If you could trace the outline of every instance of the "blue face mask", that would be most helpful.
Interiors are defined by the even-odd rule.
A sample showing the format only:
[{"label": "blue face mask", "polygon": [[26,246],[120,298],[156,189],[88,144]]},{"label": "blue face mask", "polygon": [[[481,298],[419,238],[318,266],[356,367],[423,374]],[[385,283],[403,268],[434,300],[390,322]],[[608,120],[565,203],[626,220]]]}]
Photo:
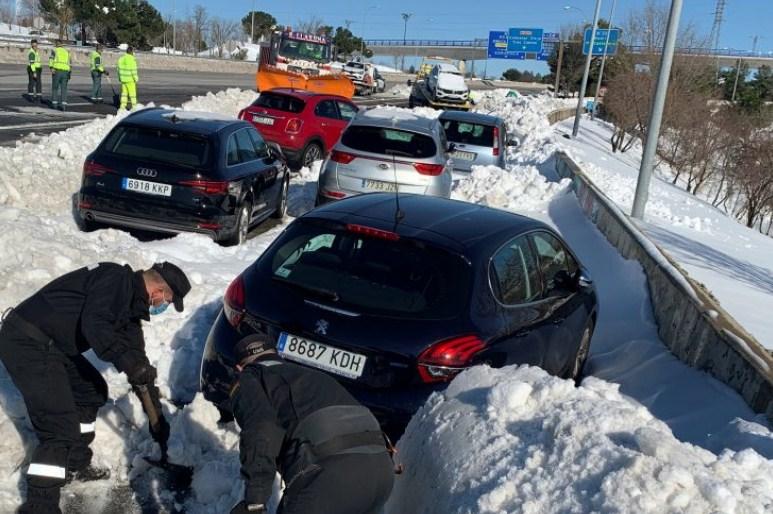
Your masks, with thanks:
[{"label": "blue face mask", "polygon": [[161,314],[168,308],[169,304],[168,302],[164,302],[156,306],[150,305],[149,310],[149,314],[152,316]]}]

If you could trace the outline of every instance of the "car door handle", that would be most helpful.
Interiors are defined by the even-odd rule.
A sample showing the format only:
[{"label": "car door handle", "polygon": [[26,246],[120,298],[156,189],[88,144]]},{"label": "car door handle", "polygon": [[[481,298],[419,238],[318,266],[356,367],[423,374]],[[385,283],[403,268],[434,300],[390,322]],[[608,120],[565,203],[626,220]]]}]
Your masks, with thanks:
[{"label": "car door handle", "polygon": [[556,318],[552,320],[552,324],[557,325],[558,325],[564,322],[565,320],[565,318]]},{"label": "car door handle", "polygon": [[515,338],[516,337],[524,337],[530,334],[532,330],[528,329],[522,329],[514,333]]}]

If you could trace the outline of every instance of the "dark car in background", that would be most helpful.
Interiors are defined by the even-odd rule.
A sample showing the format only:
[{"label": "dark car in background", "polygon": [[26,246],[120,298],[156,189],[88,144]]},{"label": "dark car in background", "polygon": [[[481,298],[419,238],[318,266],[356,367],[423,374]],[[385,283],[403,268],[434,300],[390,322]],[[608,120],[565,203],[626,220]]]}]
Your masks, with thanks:
[{"label": "dark car in background", "polygon": [[376,414],[384,425],[400,430],[431,392],[443,387],[464,368],[483,363],[498,367],[516,363],[539,366],[558,376],[579,379],[588,352],[597,310],[596,296],[590,280],[574,254],[553,230],[536,220],[474,204],[418,195],[376,193],[352,197],[314,210],[295,220],[256,261],[231,283],[225,294],[223,307],[207,338],[201,369],[201,387],[205,397],[225,411],[235,343],[252,333],[263,333],[276,341],[281,357],[330,373]]},{"label": "dark car in background", "polygon": [[314,161],[322,159],[338,141],[342,132],[358,111],[357,106],[348,99],[340,96],[315,93],[303,90],[296,90],[279,88],[264,92],[249,106],[241,111],[237,117],[253,124],[267,141],[274,142],[279,145],[294,169],[311,165]]},{"label": "dark car in background", "polygon": [[281,218],[286,213],[289,182],[289,172],[280,149],[266,143],[258,132],[246,122],[209,113],[196,113],[158,108],[150,108],[131,114],[117,124],[84,162],[82,184],[78,197],[77,210],[85,229],[90,230],[108,225],[168,233],[191,232],[203,233],[224,244],[238,244],[244,241],[250,228],[270,216]]}]

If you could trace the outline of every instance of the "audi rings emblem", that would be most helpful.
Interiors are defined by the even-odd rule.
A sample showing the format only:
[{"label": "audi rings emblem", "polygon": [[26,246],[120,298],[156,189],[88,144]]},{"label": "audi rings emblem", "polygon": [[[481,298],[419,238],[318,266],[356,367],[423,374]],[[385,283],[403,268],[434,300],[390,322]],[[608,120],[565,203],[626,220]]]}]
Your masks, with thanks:
[{"label": "audi rings emblem", "polygon": [[141,168],[137,168],[136,173],[140,176],[152,178],[157,176],[157,170],[153,169],[145,168],[139,167]]}]

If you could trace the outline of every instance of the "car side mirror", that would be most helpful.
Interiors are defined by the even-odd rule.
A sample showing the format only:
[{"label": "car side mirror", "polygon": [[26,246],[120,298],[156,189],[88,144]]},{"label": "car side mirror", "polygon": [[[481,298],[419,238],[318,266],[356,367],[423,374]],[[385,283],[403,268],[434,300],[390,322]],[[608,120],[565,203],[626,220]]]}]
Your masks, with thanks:
[{"label": "car side mirror", "polygon": [[413,84],[413,80],[409,79],[408,79],[406,83],[407,83],[407,86],[412,86]]},{"label": "car side mirror", "polygon": [[273,161],[280,160],[278,161],[286,162],[286,159],[279,145],[273,142],[267,142],[267,147],[268,155],[266,159]]},{"label": "car side mirror", "polygon": [[518,139],[514,137],[510,138],[507,139],[506,145],[509,147],[515,147],[513,148],[520,146],[520,143]]},{"label": "car side mirror", "polygon": [[447,151],[449,153],[451,153],[455,151],[456,147],[455,143],[451,142],[448,144]]},{"label": "car side mirror", "polygon": [[581,290],[588,290],[592,288],[593,282],[587,270],[581,269],[577,273],[577,288]]}]

